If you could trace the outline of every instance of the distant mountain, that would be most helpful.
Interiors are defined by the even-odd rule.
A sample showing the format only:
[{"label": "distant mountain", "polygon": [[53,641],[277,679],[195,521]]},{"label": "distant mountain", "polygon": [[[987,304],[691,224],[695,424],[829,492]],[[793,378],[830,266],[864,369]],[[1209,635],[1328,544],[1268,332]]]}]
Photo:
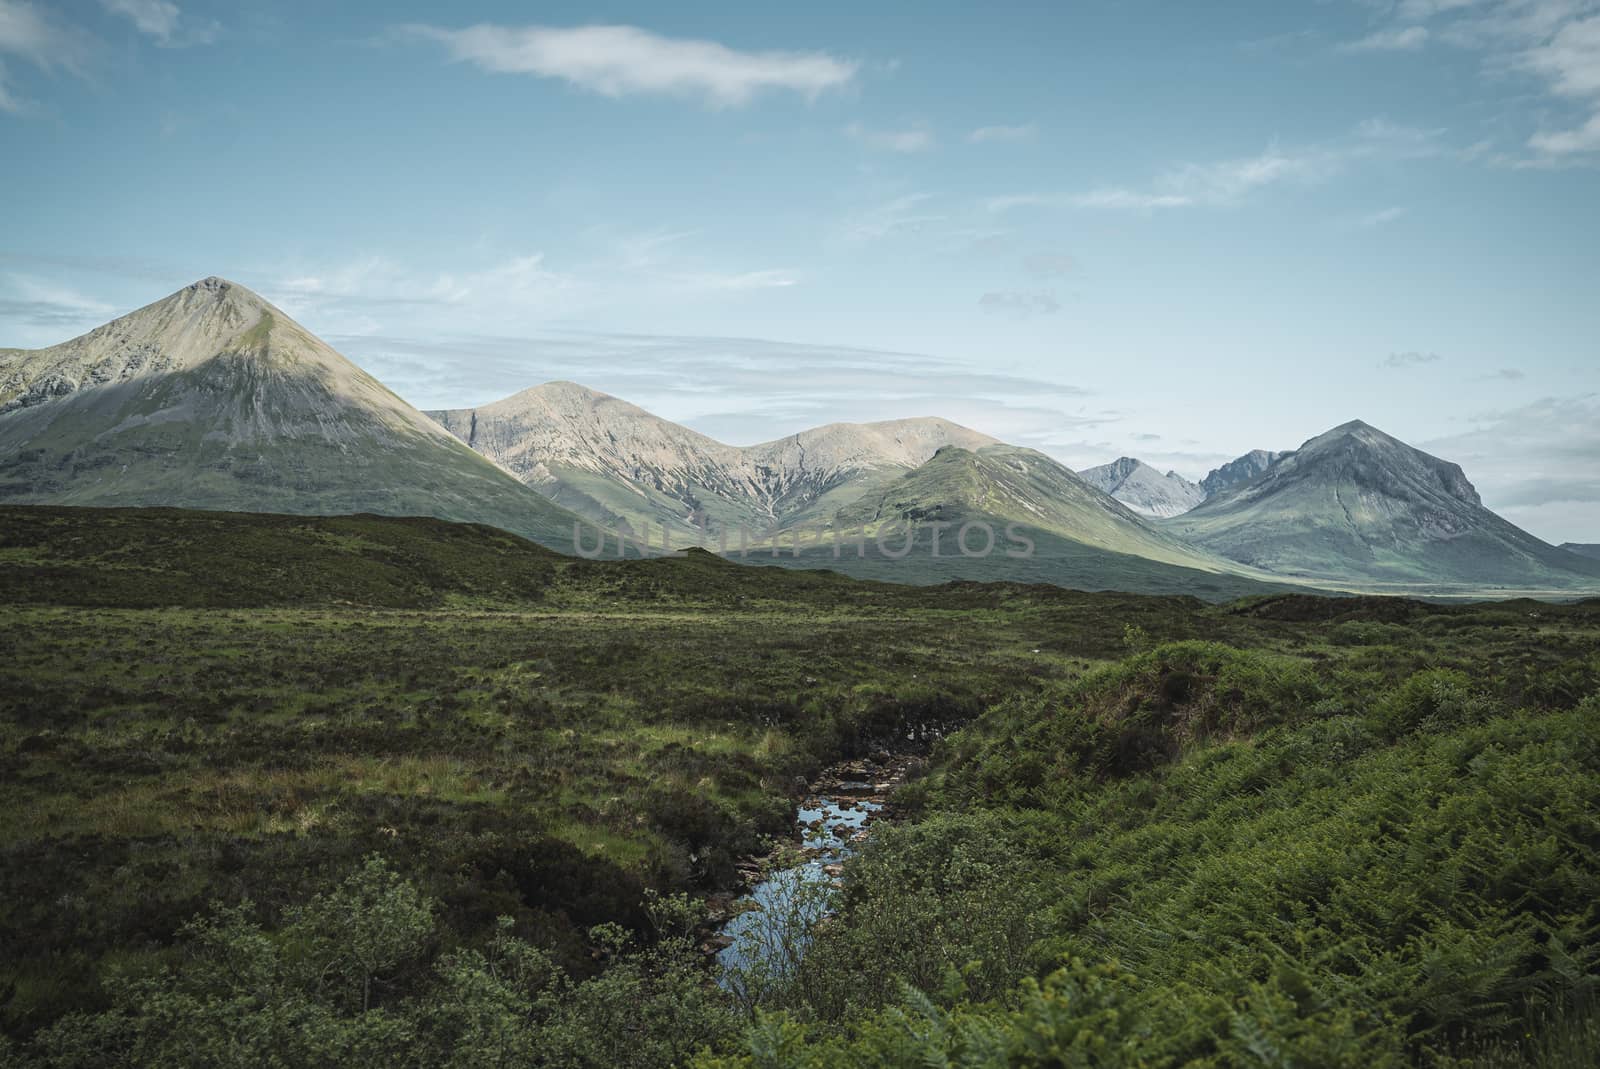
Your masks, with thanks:
[{"label": "distant mountain", "polygon": [[[751,553],[763,563],[832,568],[848,574],[900,582],[936,583],[959,579],[1050,583],[1078,589],[1191,594],[1216,600],[1285,588],[1270,577],[1183,544],[1041,452],[1011,446],[996,445],[970,450],[954,446],[943,448],[925,464],[862,495],[829,523],[806,529],[797,536],[803,551],[795,558],[792,539]],[[995,538],[991,552],[981,553],[988,539],[981,526],[970,529],[965,556],[959,541],[962,525],[986,525]],[[917,539],[907,551],[907,532],[916,524]],[[935,528],[939,531],[939,557],[932,555]],[[1014,534],[1026,540],[1033,550],[1025,556],[1023,543]]]},{"label": "distant mountain", "polygon": [[1164,529],[1201,547],[1244,564],[1280,574],[1333,583],[1444,589],[1560,590],[1596,588],[1600,567],[1542,542],[1487,509],[1459,466],[1422,452],[1358,420],[1330,430],[1273,463],[1252,480],[1212,498],[1185,515],[1163,522]]},{"label": "distant mountain", "polygon": [[1585,544],[1568,542],[1560,544],[1559,548],[1568,552],[1592,559],[1600,560],[1600,544]]},{"label": "distant mountain", "polygon": [[608,526],[626,520],[633,530],[657,530],[664,521],[675,536],[705,541],[732,527],[761,530],[831,513],[880,480],[914,469],[947,444],[978,448],[996,440],[943,419],[908,419],[868,424],[831,424],[751,447],[730,446],[656,416],[628,402],[570,382],[550,382],[482,407],[428,413],[459,439],[561,505]]},{"label": "distant mountain", "polygon": [[1252,480],[1263,473],[1274,463],[1287,454],[1259,449],[1245,454],[1211,471],[1199,484],[1205,497],[1213,497]]},{"label": "distant mountain", "polygon": [[1198,505],[1207,496],[1200,486],[1171,471],[1164,474],[1142,461],[1129,457],[1123,457],[1111,463],[1083,470],[1077,473],[1085,482],[1114,498],[1141,515],[1165,518],[1181,514]]},{"label": "distant mountain", "polygon": [[263,299],[239,285],[213,276],[63,344],[39,350],[0,350],[0,502],[87,505],[163,505],[262,512],[422,515],[490,524],[562,549],[571,547],[573,517],[484,459]]}]

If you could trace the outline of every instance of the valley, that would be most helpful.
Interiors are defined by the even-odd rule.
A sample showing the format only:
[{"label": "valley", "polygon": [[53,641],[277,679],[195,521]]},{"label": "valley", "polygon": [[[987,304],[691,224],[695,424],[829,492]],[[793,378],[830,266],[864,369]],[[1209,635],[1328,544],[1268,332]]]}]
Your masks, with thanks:
[{"label": "valley", "polygon": [[1600,0],[1339,0],[1310,3],[755,4],[0,0],[0,815],[0,1069],[1597,1069],[1600,1045]]},{"label": "valley", "polygon": [[[552,381],[482,407],[420,412],[257,294],[213,276],[63,344],[44,349],[0,351],[0,503],[155,506],[317,515],[366,512],[487,524],[569,555],[602,555],[607,541],[644,556],[665,546],[767,551],[809,539],[811,546],[774,562],[902,583],[1016,581],[1090,590],[1193,594],[1214,601],[1286,588],[1457,598],[1531,596],[1569,598],[1600,592],[1600,569],[1590,556],[1547,545],[1487,509],[1461,469],[1354,420],[1287,452],[1251,451],[1194,483],[1128,457],[1084,472],[939,417],[829,424],[758,445],[732,447],[576,382]],[[1038,552],[936,553],[939,530],[971,523]],[[912,526],[921,527],[901,557],[880,547],[853,555],[819,548],[857,533],[876,542]]]},{"label": "valley", "polygon": [[[0,889],[5,1041],[25,1064],[87,1064],[83,1043],[170,1065],[192,1050],[273,1051],[299,1065],[334,1052],[347,1065],[410,1057],[438,1063],[488,1027],[508,1066],[546,1055],[565,1065],[767,1065],[765,1028],[791,1046],[779,1065],[892,1064],[874,1050],[956,1051],[980,1030],[1021,1051],[1060,999],[1117,1000],[1122,1042],[1165,1059],[1229,1050],[1238,1019],[1309,1051],[1334,1042],[1384,1065],[1427,1049],[1487,1050],[1535,1027],[1542,1042],[1581,1043],[1600,863],[1588,831],[1600,769],[1593,743],[1600,623],[1595,602],[1434,605],[1397,599],[1267,594],[1221,604],[1010,583],[907,586],[728,562],[701,551],[655,560],[581,561],[492,529],[430,520],[11,506],[0,508]],[[834,916],[809,934],[767,911],[779,943],[806,946],[791,966],[728,990],[702,952],[708,898],[739,892],[745,860],[788,838],[808,783],[838,761],[865,774],[885,739],[940,735],[923,768],[889,796],[897,813],[816,889]],[[1277,913],[1303,911],[1316,944],[1292,977],[1273,972],[1283,950],[1243,937]],[[337,918],[370,916],[388,941],[379,958],[347,959]],[[1099,944],[1143,965],[1141,981],[1084,958]],[[1179,924],[1204,925],[1204,959],[1158,934]],[[1340,1001],[1274,1009],[1303,986],[1342,991]],[[904,1036],[905,1014],[943,1025]],[[1576,966],[1533,953],[1548,939]]]}]

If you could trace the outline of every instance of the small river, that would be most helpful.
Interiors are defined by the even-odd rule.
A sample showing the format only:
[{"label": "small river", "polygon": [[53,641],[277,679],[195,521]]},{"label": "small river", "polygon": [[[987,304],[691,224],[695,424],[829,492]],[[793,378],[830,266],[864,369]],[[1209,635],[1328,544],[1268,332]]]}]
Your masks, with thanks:
[{"label": "small river", "polygon": [[778,851],[763,870],[749,892],[734,903],[734,915],[722,926],[717,957],[723,987],[745,993],[785,977],[797,964],[814,928],[829,914],[844,862],[869,835],[875,822],[884,817],[888,794],[904,780],[917,757],[879,753],[874,758],[849,761],[828,768],[810,787],[796,814],[795,829],[798,850]]}]

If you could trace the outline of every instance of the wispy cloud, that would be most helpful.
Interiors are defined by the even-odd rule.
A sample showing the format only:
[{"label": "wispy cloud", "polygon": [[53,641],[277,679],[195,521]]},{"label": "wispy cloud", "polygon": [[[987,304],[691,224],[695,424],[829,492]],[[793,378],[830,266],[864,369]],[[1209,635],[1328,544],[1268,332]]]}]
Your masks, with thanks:
[{"label": "wispy cloud", "polygon": [[[60,69],[82,76],[93,43],[87,35],[63,23],[51,12],[25,0],[0,0],[0,56],[13,56],[45,71]],[[0,61],[0,112],[19,115],[30,110],[33,104],[12,86],[10,70]]]},{"label": "wispy cloud", "polygon": [[90,42],[82,33],[60,22],[48,9],[42,9],[27,0],[0,0],[0,51],[26,60],[43,69],[63,68],[80,73]]},{"label": "wispy cloud", "polygon": [[7,74],[4,63],[0,63],[0,112],[19,114],[25,109],[25,102],[11,91],[7,83]]},{"label": "wispy cloud", "polygon": [[1394,206],[1374,211],[1361,216],[1355,220],[1356,226],[1369,229],[1381,227],[1398,220],[1407,214],[1407,208],[1398,206]]},{"label": "wispy cloud", "polygon": [[9,272],[0,286],[0,320],[5,322],[8,335],[0,345],[48,345],[88,330],[114,316],[115,311],[112,305],[51,280],[21,273]]},{"label": "wispy cloud", "polygon": [[1097,208],[1144,211],[1158,209],[1184,207],[1197,203],[1196,197],[1185,193],[1158,193],[1122,188],[1104,188],[1083,193],[1067,195],[1064,199],[1065,203],[1081,208]]},{"label": "wispy cloud", "polygon": [[1461,464],[1482,494],[1486,505],[1549,542],[1600,542],[1600,397],[1591,394],[1575,397],[1545,398],[1521,407],[1479,414],[1468,421],[1473,425],[1462,432],[1421,443],[1422,448]]},{"label": "wispy cloud", "polygon": [[914,153],[928,150],[935,145],[934,133],[924,124],[918,124],[900,129],[875,129],[866,127],[857,121],[845,126],[845,134],[858,143],[870,148],[901,153]]},{"label": "wispy cloud", "polygon": [[165,41],[170,39],[177,28],[181,13],[177,5],[166,0],[102,0],[102,6],[110,13],[128,18],[140,32]]},{"label": "wispy cloud", "polygon": [[932,193],[916,192],[902,195],[874,205],[846,219],[840,233],[846,243],[872,242],[899,235],[917,233],[946,220],[946,215],[927,209],[925,205],[936,198]]},{"label": "wispy cloud", "polygon": [[474,25],[460,30],[417,24],[400,27],[401,34],[435,41],[445,46],[452,58],[493,72],[526,74],[556,79],[611,98],[640,93],[696,97],[713,107],[740,106],[766,91],[793,91],[809,98],[851,84],[860,69],[859,62],[816,51],[741,51],[711,40],[666,37],[637,27],[624,25],[570,27]]},{"label": "wispy cloud", "polygon": [[1117,414],[1085,410],[1087,391],[1075,385],[1041,377],[973,369],[968,363],[923,353],[808,344],[756,338],[544,330],[519,337],[429,336],[425,340],[394,335],[330,336],[328,340],[421,408],[443,408],[482,404],[550,379],[572,379],[628,400],[723,441],[748,445],[826,423],[939,415],[1010,441],[1051,451],[1085,428],[1116,421]]},{"label": "wispy cloud", "polygon": [[101,0],[102,7],[109,13],[129,19],[139,32],[152,38],[159,44],[166,47],[178,47],[212,43],[220,33],[220,25],[213,21],[197,21],[185,17],[178,5],[168,0]]},{"label": "wispy cloud", "polygon": [[978,300],[979,306],[986,312],[1024,319],[1039,315],[1055,314],[1062,306],[1053,293],[1046,291],[1036,291],[1032,292],[1009,290],[983,293]]},{"label": "wispy cloud", "polygon": [[1385,368],[1394,369],[1413,367],[1439,362],[1443,359],[1439,354],[1431,352],[1414,351],[1393,352],[1379,365]]},{"label": "wispy cloud", "polygon": [[248,275],[263,295],[280,304],[289,314],[315,321],[321,329],[344,335],[366,335],[465,324],[482,333],[518,333],[592,316],[611,316],[619,306],[681,308],[686,301],[729,302],[762,293],[780,292],[803,284],[802,274],[788,268],[717,263],[695,252],[692,233],[662,228],[639,233],[613,233],[603,229],[591,233],[581,251],[569,250],[557,262],[538,251],[483,257],[459,270],[424,270],[379,254],[331,264],[300,265],[298,269],[257,270]]},{"label": "wispy cloud", "polygon": [[1530,137],[1528,143],[1530,147],[1545,155],[1563,157],[1600,151],[1600,110],[1581,125],[1571,129],[1537,132]]},{"label": "wispy cloud", "polygon": [[1529,137],[1528,146],[1547,157],[1571,157],[1600,151],[1600,14],[1568,22],[1546,40],[1536,43],[1519,54],[1515,60],[1517,64],[1545,79],[1551,92],[1560,97],[1576,101],[1590,110],[1589,118],[1575,126],[1562,129],[1537,131]]},{"label": "wispy cloud", "polygon": [[1408,26],[1380,30],[1358,40],[1341,45],[1340,50],[1351,52],[1394,51],[1415,51],[1425,46],[1429,39],[1430,33],[1424,26]]},{"label": "wispy cloud", "polygon": [[1029,123],[1017,125],[992,125],[976,128],[967,135],[967,140],[972,143],[1012,143],[1033,140],[1039,132],[1035,124]]},{"label": "wispy cloud", "polygon": [[1550,101],[1569,113],[1575,106],[1579,113],[1563,124],[1540,115],[1543,127],[1527,135],[1526,146],[1534,152],[1532,160],[1490,156],[1493,161],[1519,166],[1550,166],[1600,151],[1600,4],[1592,0],[1402,0],[1398,4],[1384,5],[1389,23],[1362,40],[1344,45],[1345,50],[1408,50],[1436,41],[1485,54],[1485,76],[1499,80],[1518,74],[1536,78]]},{"label": "wispy cloud", "polygon": [[982,202],[987,212],[1000,213],[1023,207],[1066,207],[1144,212],[1198,206],[1223,206],[1233,204],[1264,188],[1287,183],[1309,184],[1324,181],[1360,160],[1376,158],[1417,159],[1441,154],[1443,130],[1412,127],[1373,117],[1360,123],[1345,137],[1297,146],[1273,145],[1257,155],[1205,163],[1187,163],[1174,167],[1147,186],[1111,186],[1082,191],[1018,193],[989,197]]}]

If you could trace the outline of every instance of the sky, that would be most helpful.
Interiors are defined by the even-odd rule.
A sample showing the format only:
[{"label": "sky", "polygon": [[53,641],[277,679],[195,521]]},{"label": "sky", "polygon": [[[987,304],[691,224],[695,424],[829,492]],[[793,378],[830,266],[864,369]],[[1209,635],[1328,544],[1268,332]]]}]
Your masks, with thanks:
[{"label": "sky", "polygon": [[208,3],[203,0],[0,0],[0,346],[51,345],[211,274],[258,291],[422,409],[480,404],[550,379],[578,380],[733,444],[750,444],[830,421],[942,415],[1082,468],[1129,454],[1192,478],[1251,448],[1285,449],[1356,417],[1463,466],[1489,506],[1548,541],[1600,542],[1600,0],[1264,0],[1260,2],[840,3]]}]

